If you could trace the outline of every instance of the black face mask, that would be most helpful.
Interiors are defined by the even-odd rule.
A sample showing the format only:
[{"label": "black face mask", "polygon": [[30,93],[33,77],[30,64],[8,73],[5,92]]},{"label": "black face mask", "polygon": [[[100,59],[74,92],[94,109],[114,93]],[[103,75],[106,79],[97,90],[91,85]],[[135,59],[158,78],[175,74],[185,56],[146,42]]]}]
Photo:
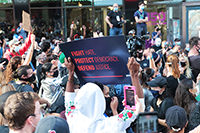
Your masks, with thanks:
[{"label": "black face mask", "polygon": [[36,79],[36,78],[35,74],[32,74],[32,76],[28,78],[24,79],[23,78],[19,78],[19,80],[27,81],[28,82],[33,83]]},{"label": "black face mask", "polygon": [[55,77],[58,77],[58,70],[57,70],[53,72],[55,73],[51,76]]},{"label": "black face mask", "polygon": [[137,57],[140,58],[142,58],[143,54],[144,53],[139,53],[139,51]]},{"label": "black face mask", "polygon": [[106,103],[106,110],[109,109],[110,109],[111,97],[105,97]]},{"label": "black face mask", "polygon": [[181,66],[181,67],[185,67],[186,66],[186,62],[180,62]]}]

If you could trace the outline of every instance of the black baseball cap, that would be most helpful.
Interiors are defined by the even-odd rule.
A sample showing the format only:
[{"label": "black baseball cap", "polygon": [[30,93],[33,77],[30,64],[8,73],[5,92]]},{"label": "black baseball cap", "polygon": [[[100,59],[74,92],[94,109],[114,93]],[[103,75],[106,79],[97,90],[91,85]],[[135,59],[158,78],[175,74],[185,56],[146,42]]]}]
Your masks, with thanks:
[{"label": "black baseball cap", "polygon": [[165,115],[167,125],[173,130],[177,132],[182,130],[185,126],[188,121],[187,119],[187,115],[185,110],[181,107],[177,106],[173,106],[169,108],[168,108]]},{"label": "black baseball cap", "polygon": [[166,78],[165,78],[161,76],[158,76],[156,77],[150,81],[146,83],[151,87],[158,87],[158,86],[162,88],[162,87],[166,87],[167,86],[167,82]]},{"label": "black baseball cap", "polygon": [[35,133],[69,133],[69,127],[67,121],[59,117],[55,116],[48,116],[39,121],[38,125],[37,125]]},{"label": "black baseball cap", "polygon": [[9,96],[11,96],[13,94],[17,93],[17,91],[7,91],[9,92],[3,93],[0,97],[0,112],[4,117],[4,109],[5,103]]}]

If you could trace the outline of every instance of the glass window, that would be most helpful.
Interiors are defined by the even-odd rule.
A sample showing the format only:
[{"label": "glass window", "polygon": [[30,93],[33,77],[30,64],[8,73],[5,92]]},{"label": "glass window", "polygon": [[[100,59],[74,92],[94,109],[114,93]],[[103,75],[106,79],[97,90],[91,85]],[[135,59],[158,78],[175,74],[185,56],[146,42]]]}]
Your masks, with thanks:
[{"label": "glass window", "polygon": [[31,12],[31,22],[34,29],[34,34],[38,36],[37,37],[41,38],[42,37],[46,37],[47,39],[57,37],[61,37],[62,35],[62,25],[61,14],[61,10],[59,9],[32,9]]},{"label": "glass window", "polygon": [[80,6],[79,7],[91,5],[92,7],[92,0],[64,0],[65,6],[78,6],[76,7]]},{"label": "glass window", "polygon": [[83,37],[83,30],[82,26],[85,25],[86,27],[86,37],[88,37],[92,36],[92,20],[93,22],[92,17],[92,8],[76,8],[72,9],[66,9],[66,13],[67,27],[66,26],[67,30],[67,35],[69,38],[70,34],[70,27],[73,22],[74,25],[73,32],[73,36],[76,33],[80,33]]},{"label": "glass window", "polygon": [[0,0],[0,8],[4,8],[13,7],[13,3],[12,0]]},{"label": "glass window", "polygon": [[61,5],[61,0],[30,0],[30,6],[33,7],[60,7]]},{"label": "glass window", "polygon": [[162,40],[167,40],[167,18],[166,5],[148,5],[146,9],[145,7],[145,11],[147,12],[148,16],[147,29],[150,33],[150,34],[155,31],[154,26],[157,25],[158,25],[158,26],[161,30],[162,36]]},{"label": "glass window", "polygon": [[6,33],[4,34],[8,34],[12,29],[14,25],[13,12],[13,10],[0,10],[0,30],[2,30]]},{"label": "glass window", "polygon": [[123,5],[123,0],[94,0],[94,5],[97,6],[103,6],[114,5],[112,4],[117,3],[119,5]]},{"label": "glass window", "polygon": [[[94,30],[99,29],[100,31],[101,32],[102,32],[104,36],[108,36],[109,34],[109,30],[110,28],[106,22],[105,19],[107,15],[111,10],[109,10],[113,8],[109,7],[105,7],[103,8],[95,8],[95,13],[94,26]],[[119,11],[121,11],[123,13],[122,7],[120,5],[119,7]],[[124,19],[124,16],[123,17]]]}]

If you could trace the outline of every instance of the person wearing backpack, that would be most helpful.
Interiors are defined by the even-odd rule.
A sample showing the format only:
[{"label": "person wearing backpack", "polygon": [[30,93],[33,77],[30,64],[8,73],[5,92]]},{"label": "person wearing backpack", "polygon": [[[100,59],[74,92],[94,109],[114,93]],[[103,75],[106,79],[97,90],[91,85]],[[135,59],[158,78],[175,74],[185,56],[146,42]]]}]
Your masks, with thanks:
[{"label": "person wearing backpack", "polygon": [[36,77],[34,73],[33,72],[33,71],[30,66],[26,65],[23,65],[19,67],[14,74],[14,79],[16,79],[10,82],[15,88],[18,92],[34,92],[33,87],[32,89],[31,85],[36,79]]}]

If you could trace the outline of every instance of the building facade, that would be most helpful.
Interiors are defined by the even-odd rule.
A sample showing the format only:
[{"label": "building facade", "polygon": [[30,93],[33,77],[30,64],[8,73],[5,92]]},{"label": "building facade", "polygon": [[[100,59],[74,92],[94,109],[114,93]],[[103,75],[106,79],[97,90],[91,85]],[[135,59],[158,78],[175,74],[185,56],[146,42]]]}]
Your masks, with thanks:
[{"label": "building facade", "polygon": [[[74,32],[82,32],[82,25],[86,25],[87,30],[86,31],[88,37],[91,37],[94,31],[98,29],[106,36],[109,35],[109,26],[105,23],[105,18],[108,13],[112,8],[113,3],[118,3],[120,9],[123,13],[124,17],[128,22],[123,26],[124,34],[127,34],[130,29],[136,29],[135,25],[136,25],[135,21],[133,17],[134,12],[138,10],[138,3],[142,0],[0,0],[0,29],[8,33],[14,28],[16,29],[18,27],[18,23],[22,21],[21,13],[23,9],[30,14],[31,18],[31,22],[35,32],[38,37],[45,36],[61,36],[66,39],[69,35],[70,31],[70,24],[75,23]],[[199,0],[144,0],[145,6],[145,10],[148,14],[147,30],[151,33],[154,31],[154,26],[157,25],[162,29],[163,40],[167,40],[172,41],[176,38],[181,38],[185,44],[190,37],[198,34],[197,30],[198,30],[197,26],[200,21],[195,21],[195,23],[192,23],[194,18],[196,18],[195,14],[200,14],[200,4]]]}]

